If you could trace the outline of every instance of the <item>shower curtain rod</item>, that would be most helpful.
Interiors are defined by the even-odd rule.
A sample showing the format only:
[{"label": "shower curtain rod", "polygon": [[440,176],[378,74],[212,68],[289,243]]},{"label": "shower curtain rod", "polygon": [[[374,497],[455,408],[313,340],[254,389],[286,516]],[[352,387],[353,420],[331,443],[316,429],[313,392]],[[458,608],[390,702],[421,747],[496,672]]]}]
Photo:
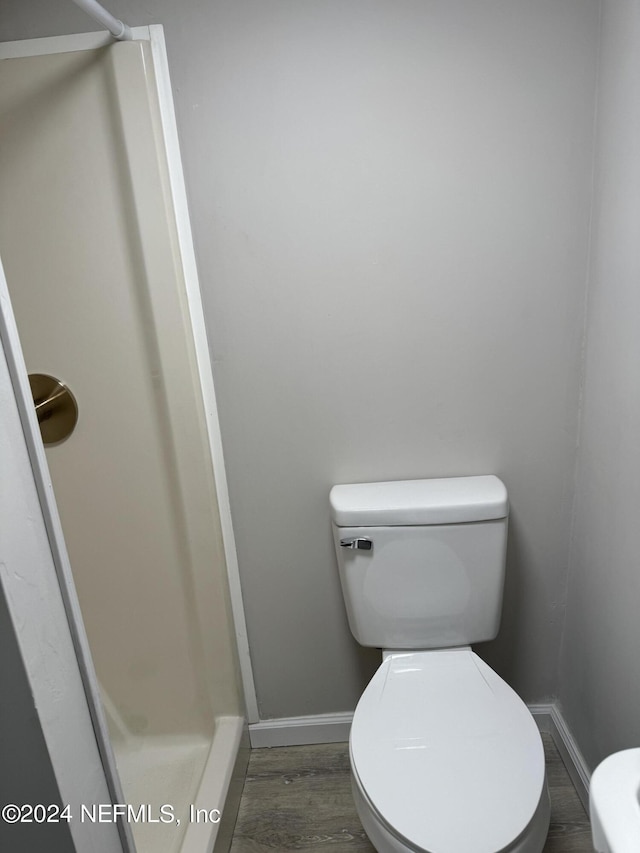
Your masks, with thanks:
[{"label": "shower curtain rod", "polygon": [[131,40],[132,36],[130,28],[120,20],[114,17],[95,0],[73,0],[74,3],[107,29],[116,39],[123,40]]}]

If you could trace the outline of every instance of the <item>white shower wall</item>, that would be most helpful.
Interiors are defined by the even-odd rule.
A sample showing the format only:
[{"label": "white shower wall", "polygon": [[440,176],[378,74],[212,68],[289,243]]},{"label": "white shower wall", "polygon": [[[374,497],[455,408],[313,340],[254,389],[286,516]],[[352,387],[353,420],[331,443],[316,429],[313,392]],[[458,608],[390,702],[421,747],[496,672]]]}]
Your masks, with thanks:
[{"label": "white shower wall", "polygon": [[[55,375],[69,385],[79,404],[78,428],[66,442],[48,449],[48,462],[125,793],[130,803],[194,803],[217,732],[231,744],[238,733],[225,729],[229,718],[240,720],[243,713],[220,518],[163,146],[151,51],[146,42],[127,42],[103,48],[10,59],[1,63],[0,111],[5,129],[0,157],[0,187],[4,201],[0,222],[0,246],[28,371]],[[188,821],[179,830],[145,824],[134,827],[140,853],[177,850]]]}]

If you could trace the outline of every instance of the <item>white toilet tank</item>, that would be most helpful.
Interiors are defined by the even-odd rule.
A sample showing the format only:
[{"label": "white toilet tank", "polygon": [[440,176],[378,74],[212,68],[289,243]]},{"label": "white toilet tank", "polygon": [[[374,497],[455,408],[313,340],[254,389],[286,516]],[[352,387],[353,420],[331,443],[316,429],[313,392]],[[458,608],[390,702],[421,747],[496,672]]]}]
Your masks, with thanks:
[{"label": "white toilet tank", "polygon": [[387,649],[424,649],[460,646],[493,639],[499,628],[504,578],[508,516],[508,499],[505,485],[494,475],[452,478],[342,485],[333,486],[330,495],[332,525],[341,581],[350,628],[359,644]]}]

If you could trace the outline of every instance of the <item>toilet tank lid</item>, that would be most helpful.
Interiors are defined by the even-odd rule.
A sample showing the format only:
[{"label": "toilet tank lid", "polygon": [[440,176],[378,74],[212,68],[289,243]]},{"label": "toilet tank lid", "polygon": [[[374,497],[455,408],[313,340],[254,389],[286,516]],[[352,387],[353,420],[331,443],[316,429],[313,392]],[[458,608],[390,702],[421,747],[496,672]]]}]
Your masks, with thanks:
[{"label": "toilet tank lid", "polygon": [[397,526],[448,524],[483,521],[508,517],[509,506],[506,487],[499,478],[493,475],[336,485],[330,491],[331,516],[335,524],[341,527]]}]

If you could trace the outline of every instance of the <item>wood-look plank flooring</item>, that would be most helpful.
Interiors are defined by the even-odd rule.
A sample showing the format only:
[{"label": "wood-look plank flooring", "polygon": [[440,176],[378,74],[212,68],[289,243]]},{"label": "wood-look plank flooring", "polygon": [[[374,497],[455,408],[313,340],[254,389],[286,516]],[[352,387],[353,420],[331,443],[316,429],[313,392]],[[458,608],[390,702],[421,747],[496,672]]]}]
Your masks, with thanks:
[{"label": "wood-look plank flooring", "polygon": [[[374,853],[374,849],[362,829],[351,797],[348,751],[347,743],[252,750],[230,853],[266,853],[307,850],[317,853],[323,848],[332,853]],[[550,736],[543,735],[551,800],[551,825],[544,853],[592,853],[590,828],[587,816]]]}]

